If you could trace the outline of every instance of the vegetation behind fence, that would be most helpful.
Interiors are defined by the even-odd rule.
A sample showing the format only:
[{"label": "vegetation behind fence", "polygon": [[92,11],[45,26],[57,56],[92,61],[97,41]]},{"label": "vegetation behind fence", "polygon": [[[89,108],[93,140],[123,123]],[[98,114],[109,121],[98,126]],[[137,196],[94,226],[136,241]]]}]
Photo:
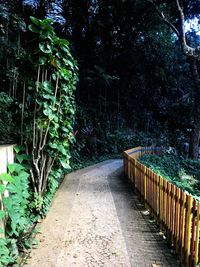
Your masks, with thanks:
[{"label": "vegetation behind fence", "polygon": [[139,194],[146,207],[150,210],[151,215],[155,218],[161,229],[165,234],[168,240],[180,257],[182,263],[187,267],[195,267],[199,262],[199,241],[200,219],[200,203],[193,197],[168,181],[164,178],[156,174],[144,165],[139,162],[138,158],[145,154],[150,154],[161,153],[161,149],[154,147],[138,147],[128,150],[123,153],[124,159],[124,171],[134,188]]}]

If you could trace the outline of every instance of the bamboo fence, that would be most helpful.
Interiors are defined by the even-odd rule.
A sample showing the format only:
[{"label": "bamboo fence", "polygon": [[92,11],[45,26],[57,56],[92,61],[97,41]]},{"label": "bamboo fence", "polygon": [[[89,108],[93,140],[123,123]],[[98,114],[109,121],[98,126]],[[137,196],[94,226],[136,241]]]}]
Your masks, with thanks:
[{"label": "bamboo fence", "polygon": [[170,243],[176,251],[184,267],[194,267],[200,262],[199,243],[200,219],[200,203],[193,197],[168,181],[164,178],[154,173],[154,172],[138,161],[139,157],[145,154],[153,154],[162,152],[160,148],[152,147],[137,147],[132,149],[128,150],[123,153],[124,165],[124,171],[133,187],[138,193],[146,208],[149,209],[150,213],[159,225],[161,230],[162,230]]}]

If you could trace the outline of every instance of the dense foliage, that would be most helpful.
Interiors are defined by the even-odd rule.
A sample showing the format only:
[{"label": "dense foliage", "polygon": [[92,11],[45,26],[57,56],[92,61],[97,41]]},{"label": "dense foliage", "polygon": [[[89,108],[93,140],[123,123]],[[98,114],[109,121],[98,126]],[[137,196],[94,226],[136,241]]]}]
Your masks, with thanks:
[{"label": "dense foliage", "polygon": [[[32,98],[34,97],[34,104],[32,108],[33,118],[33,126],[28,129],[32,133],[24,131],[27,147],[32,156],[31,161],[31,176],[34,190],[35,198],[40,200],[41,208],[37,205],[36,209],[39,210],[42,208],[42,201],[45,201],[46,195],[57,187],[62,175],[63,171],[69,169],[70,147],[74,140],[73,127],[75,108],[74,99],[73,95],[77,80],[77,68],[76,63],[70,54],[69,43],[64,39],[59,39],[50,25],[51,20],[41,20],[31,17],[33,24],[29,25],[29,29],[38,36],[39,44],[32,55],[38,59],[32,59],[37,67],[36,89],[29,84],[29,88]],[[31,121],[30,115],[26,120],[29,122]]]},{"label": "dense foliage", "polygon": [[[103,0],[99,1],[81,0],[6,0],[0,2],[0,133],[0,144],[11,143],[23,145],[16,152],[16,159],[19,165],[9,167],[9,176],[1,176],[1,180],[8,181],[0,189],[2,195],[9,190],[16,204],[16,211],[21,207],[20,220],[10,205],[9,201],[6,197],[3,205],[7,212],[0,212],[0,220],[6,221],[6,239],[0,239],[0,256],[2,265],[16,260],[20,251],[29,245],[26,237],[31,235],[33,225],[39,217],[45,214],[51,202],[52,197],[62,178],[63,172],[69,171],[71,155],[73,168],[79,168],[89,162],[119,155],[125,149],[140,145],[170,145],[182,149],[182,144],[190,141],[192,145],[191,156],[197,158],[200,123],[200,79],[198,22],[199,18],[199,1],[185,0],[168,1],[140,0]],[[162,173],[189,191],[198,194],[198,175],[193,169],[199,171],[199,162],[164,155],[163,170],[171,168],[173,173]],[[179,174],[187,172],[196,178],[182,182]],[[77,80],[77,65],[73,58],[77,59],[79,67],[79,80],[76,92],[74,91]],[[184,20],[190,25],[186,33],[183,29]],[[176,170],[169,164],[178,161]],[[15,184],[12,177],[18,177]],[[75,115],[75,104],[78,110]],[[180,11],[184,15],[182,21]],[[191,24],[196,20],[196,25]]]},{"label": "dense foliage", "polygon": [[32,231],[35,226],[35,214],[31,212],[30,203],[31,205],[31,190],[29,176],[30,167],[28,163],[29,157],[26,155],[21,147],[15,147],[17,157],[21,163],[8,164],[8,174],[0,174],[0,191],[2,198],[1,209],[0,214],[0,220],[4,220],[3,221],[5,228],[0,228],[1,232],[3,235],[0,239],[0,266],[6,266],[12,263],[19,263],[19,256],[20,252],[24,251],[29,248],[30,248],[33,242],[32,235]]},{"label": "dense foliage", "polygon": [[[2,24],[2,32],[1,47],[8,46],[6,59],[2,51],[1,61],[2,69],[1,90],[8,94],[11,98],[8,103],[12,100],[12,106],[21,104],[23,96],[22,92],[16,84],[19,83],[20,77],[18,71],[22,58],[26,57],[27,50],[31,52],[34,42],[26,42],[30,39],[23,24],[28,23],[30,14],[40,18],[52,18],[57,33],[70,41],[73,53],[79,62],[79,82],[76,94],[76,100],[78,108],[75,131],[79,134],[87,128],[95,128],[95,136],[103,145],[106,141],[106,134],[102,134],[102,129],[111,135],[126,132],[135,134],[137,130],[159,137],[162,133],[172,146],[178,143],[189,141],[191,132],[194,127],[194,109],[195,85],[189,62],[182,52],[179,40],[158,16],[150,1],[92,1],[88,0],[80,1],[60,0],[38,1],[5,1],[1,4]],[[178,14],[175,3],[165,3],[165,1],[156,1],[159,7],[172,22],[176,22]],[[194,18],[198,12],[196,1],[184,1],[185,20]],[[17,121],[12,119],[16,111],[13,111],[9,116],[11,126],[9,140],[16,142],[18,129],[16,125]],[[196,33],[195,28],[191,27],[187,34],[187,38],[192,46],[199,43],[199,37]],[[100,147],[96,142],[95,147]]]},{"label": "dense foliage", "polygon": [[172,153],[164,153],[166,154],[154,155],[144,155],[138,160],[156,173],[167,179],[167,180],[193,195],[200,198],[200,160],[195,160],[189,159],[182,156],[176,155]]},{"label": "dense foliage", "polygon": [[[33,230],[37,221],[40,217],[45,215],[51,203],[52,198],[66,170],[69,170],[70,148],[74,141],[73,129],[75,108],[74,97],[74,92],[77,80],[77,73],[78,69],[76,63],[71,54],[68,41],[57,36],[51,25],[52,20],[48,19],[41,20],[31,17],[32,24],[29,25],[29,31],[27,31],[27,43],[31,43],[31,48],[26,46],[26,52],[28,56],[20,58],[20,65],[17,70],[18,78],[12,93],[1,92],[2,97],[1,102],[2,113],[1,128],[2,132],[1,141],[6,143],[16,141],[19,145],[19,141],[23,145],[15,147],[17,163],[8,165],[8,174],[1,174],[0,177],[0,223],[4,225],[0,230],[0,266],[6,266],[14,263],[19,264],[19,257],[20,253],[31,247]],[[18,58],[13,55],[14,59],[18,62]]]}]

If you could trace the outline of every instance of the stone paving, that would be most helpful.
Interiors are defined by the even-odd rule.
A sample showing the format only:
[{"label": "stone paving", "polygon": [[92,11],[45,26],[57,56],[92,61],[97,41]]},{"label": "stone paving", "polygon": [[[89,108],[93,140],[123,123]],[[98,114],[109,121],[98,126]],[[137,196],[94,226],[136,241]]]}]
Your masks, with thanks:
[{"label": "stone paving", "polygon": [[146,214],[132,191],[123,177],[122,172],[122,160],[110,160],[105,162],[89,167],[66,176],[66,177],[56,195],[51,209],[46,218],[41,224],[41,232],[38,236],[40,243],[39,247],[33,250],[25,266],[36,267],[71,267],[75,266],[80,267],[144,267],[151,266],[178,267],[179,264],[176,258],[170,251],[155,225]]}]

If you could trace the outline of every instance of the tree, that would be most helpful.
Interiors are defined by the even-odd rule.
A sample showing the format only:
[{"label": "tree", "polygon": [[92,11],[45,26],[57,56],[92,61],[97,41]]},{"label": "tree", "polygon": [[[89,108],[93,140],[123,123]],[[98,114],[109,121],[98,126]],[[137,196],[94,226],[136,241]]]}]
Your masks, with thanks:
[{"label": "tree", "polygon": [[164,23],[169,26],[172,30],[177,36],[180,41],[181,45],[182,51],[187,58],[190,65],[191,70],[194,83],[196,88],[195,97],[194,109],[193,113],[194,121],[190,141],[189,153],[190,157],[194,158],[198,158],[198,148],[200,140],[200,46],[196,46],[194,47],[188,42],[186,33],[185,24],[186,20],[184,10],[186,10],[188,16],[195,15],[194,10],[196,1],[190,2],[192,1],[187,1],[175,0],[177,15],[176,23],[171,22],[161,10],[157,2],[152,0],[148,0],[153,6],[156,11]]}]

